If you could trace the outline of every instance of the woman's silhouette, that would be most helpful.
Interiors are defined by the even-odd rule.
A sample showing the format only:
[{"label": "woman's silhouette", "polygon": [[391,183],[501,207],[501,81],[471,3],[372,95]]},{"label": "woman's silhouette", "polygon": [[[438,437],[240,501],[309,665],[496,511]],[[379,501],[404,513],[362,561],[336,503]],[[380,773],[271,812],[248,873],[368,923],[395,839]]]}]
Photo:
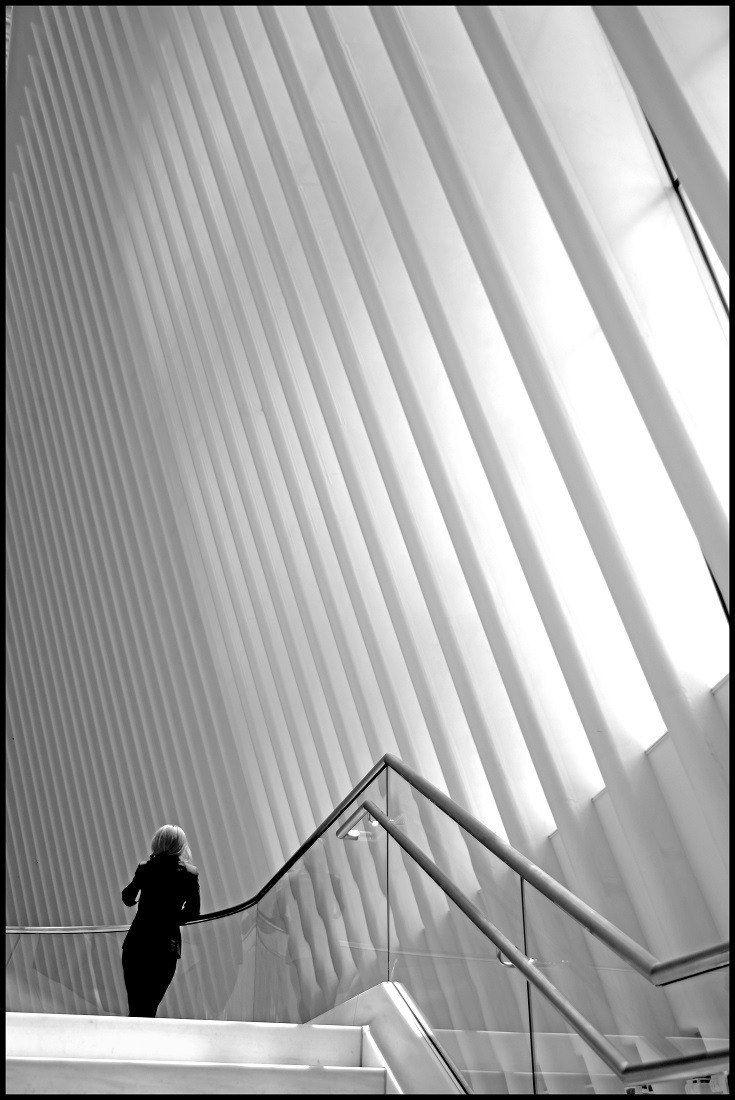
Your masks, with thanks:
[{"label": "woman's silhouette", "polygon": [[191,853],[185,834],[179,826],[166,824],[160,827],[151,839],[151,859],[138,865],[132,882],[121,891],[124,905],[133,906],[140,892],[139,908],[123,942],[122,959],[130,1016],[155,1017],[160,1003],[173,977],[181,951],[180,925],[199,916],[200,908],[198,870],[191,862]]}]

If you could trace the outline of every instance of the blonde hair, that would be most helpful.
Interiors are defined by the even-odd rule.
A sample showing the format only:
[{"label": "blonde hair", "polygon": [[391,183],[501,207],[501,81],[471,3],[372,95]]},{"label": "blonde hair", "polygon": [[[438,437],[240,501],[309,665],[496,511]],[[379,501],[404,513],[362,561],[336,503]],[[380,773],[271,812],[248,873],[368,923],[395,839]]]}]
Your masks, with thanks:
[{"label": "blonde hair", "polygon": [[151,840],[151,850],[153,855],[172,854],[187,862],[192,862],[192,854],[184,831],[178,825],[165,824],[156,831]]}]

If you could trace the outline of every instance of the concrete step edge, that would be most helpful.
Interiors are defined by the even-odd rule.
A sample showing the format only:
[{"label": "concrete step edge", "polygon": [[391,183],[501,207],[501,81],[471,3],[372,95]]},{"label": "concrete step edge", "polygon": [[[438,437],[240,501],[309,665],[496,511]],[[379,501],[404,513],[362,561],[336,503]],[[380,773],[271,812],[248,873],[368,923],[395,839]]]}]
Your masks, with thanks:
[{"label": "concrete step edge", "polygon": [[42,1065],[57,1064],[61,1066],[96,1064],[100,1062],[110,1066],[179,1067],[188,1071],[195,1071],[200,1068],[253,1069],[266,1071],[279,1069],[296,1070],[305,1068],[350,1074],[355,1073],[380,1076],[386,1071],[381,1067],[346,1066],[338,1065],[314,1065],[313,1063],[223,1062],[197,1061],[192,1063],[184,1060],[150,1059],[91,1059],[72,1057],[30,1057],[7,1055],[5,1064],[37,1064]]},{"label": "concrete step edge", "polygon": [[354,1025],[279,1024],[237,1021],[208,1021],[82,1016],[55,1017],[51,1014],[7,1014],[6,1051],[18,1057],[68,1057],[122,1059],[242,1062],[300,1064],[307,1060],[312,1064],[355,1066],[361,1062],[362,1028]]},{"label": "concrete step edge", "polygon": [[83,1094],[125,1094],[131,1092],[182,1094],[254,1093],[303,1094],[385,1094],[386,1075],[384,1068],[234,1063],[195,1063],[154,1061],[21,1058],[9,1057],[6,1061],[6,1089],[8,1094],[51,1093],[74,1095]]}]

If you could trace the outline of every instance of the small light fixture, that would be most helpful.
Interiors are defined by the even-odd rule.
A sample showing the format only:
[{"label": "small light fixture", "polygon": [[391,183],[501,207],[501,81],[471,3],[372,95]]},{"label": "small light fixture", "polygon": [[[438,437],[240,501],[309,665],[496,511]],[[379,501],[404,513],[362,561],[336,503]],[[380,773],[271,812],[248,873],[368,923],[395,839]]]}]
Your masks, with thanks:
[{"label": "small light fixture", "polygon": [[374,839],[374,834],[370,831],[357,829],[357,826],[363,821],[372,828],[378,827],[379,822],[372,817],[363,805],[360,805],[350,816],[339,825],[336,831],[337,838],[355,840],[363,838],[369,840]]},{"label": "small light fixture", "polygon": [[357,808],[337,829],[336,834],[337,838],[342,839],[358,839],[361,834],[356,827],[365,816],[367,812],[362,805]]}]

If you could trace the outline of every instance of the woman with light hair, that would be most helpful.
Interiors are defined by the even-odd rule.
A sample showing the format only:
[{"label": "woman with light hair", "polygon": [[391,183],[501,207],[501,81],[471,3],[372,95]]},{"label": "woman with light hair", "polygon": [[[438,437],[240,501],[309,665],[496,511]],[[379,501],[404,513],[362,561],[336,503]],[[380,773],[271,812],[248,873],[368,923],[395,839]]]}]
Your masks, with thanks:
[{"label": "woman with light hair", "polygon": [[158,829],[151,840],[151,858],[137,866],[133,881],[121,891],[124,905],[133,906],[140,893],[138,909],[123,943],[122,959],[130,1016],[155,1017],[159,1006],[174,975],[181,952],[181,938],[180,925],[199,917],[200,899],[198,875],[185,834],[178,825],[165,824]]}]

